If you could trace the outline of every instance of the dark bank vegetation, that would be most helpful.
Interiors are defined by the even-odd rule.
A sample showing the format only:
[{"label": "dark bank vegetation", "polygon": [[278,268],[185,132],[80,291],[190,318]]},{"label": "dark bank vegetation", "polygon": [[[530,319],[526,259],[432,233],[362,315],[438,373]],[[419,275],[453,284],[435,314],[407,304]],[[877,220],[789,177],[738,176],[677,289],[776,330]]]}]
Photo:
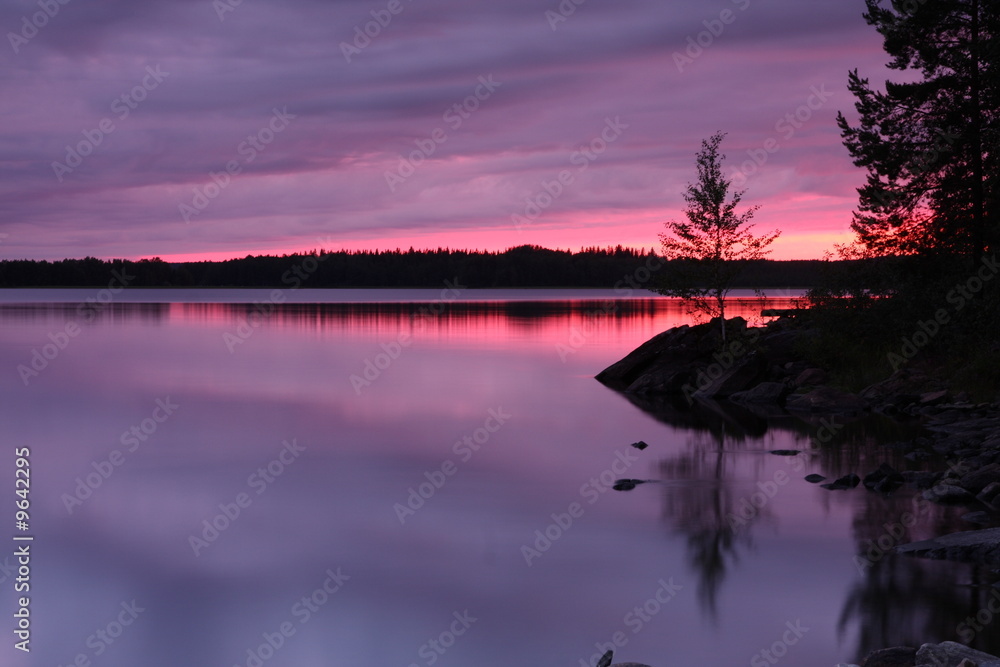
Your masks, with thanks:
[{"label": "dark bank vegetation", "polygon": [[858,260],[849,271],[833,271],[822,288],[813,291],[814,307],[806,319],[817,333],[806,353],[835,372],[843,384],[853,389],[907,367],[926,371],[984,399],[997,400],[1000,383],[1000,286],[996,253],[1000,236],[1000,4],[978,0],[895,3],[867,0],[866,21],[882,34],[890,68],[906,73],[902,82],[890,81],[877,88],[855,70],[848,75],[848,89],[856,97],[854,123],[841,113],[837,117],[843,140],[856,166],[866,172],[852,226],[857,238],[852,246],[838,249],[839,256]]},{"label": "dark bank vegetation", "polygon": [[[650,252],[625,248],[588,248],[578,252],[548,249],[537,246],[522,246],[499,252],[454,250],[336,251],[315,250],[309,253],[278,256],[251,256],[226,261],[169,263],[158,259],[133,261],[87,258],[56,261],[10,260],[0,262],[0,287],[105,287],[116,269],[129,278],[128,287],[300,287],[304,288],[423,287],[441,288],[447,281],[471,288],[580,287],[618,289],[627,294],[653,286],[653,277],[671,273],[673,264]],[[746,262],[734,287],[808,288],[818,285],[825,263],[820,260],[760,261]]]}]

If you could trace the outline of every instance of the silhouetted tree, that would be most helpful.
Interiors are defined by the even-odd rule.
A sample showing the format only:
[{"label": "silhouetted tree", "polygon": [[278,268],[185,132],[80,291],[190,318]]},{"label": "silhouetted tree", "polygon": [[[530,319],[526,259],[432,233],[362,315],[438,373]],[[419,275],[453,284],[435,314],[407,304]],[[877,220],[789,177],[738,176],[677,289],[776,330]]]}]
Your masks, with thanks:
[{"label": "silhouetted tree", "polygon": [[997,122],[1000,115],[1000,4],[992,0],[866,0],[867,10],[863,17],[884,36],[884,49],[891,57],[888,67],[906,73],[904,82],[886,81],[884,92],[872,89],[856,70],[849,73],[849,90],[855,95],[859,124],[853,127],[841,112],[837,120],[844,142],[857,166],[867,169],[867,183],[859,189],[859,203],[852,225],[860,244],[877,254],[966,254],[977,263],[986,249],[996,243],[1000,141]]},{"label": "silhouetted tree", "polygon": [[667,260],[678,260],[655,291],[665,295],[681,297],[695,310],[719,318],[723,337],[725,341],[725,299],[745,262],[762,259],[768,252],[767,248],[781,233],[777,231],[755,237],[750,221],[760,206],[752,206],[742,213],[736,213],[745,191],[739,190],[730,191],[733,182],[723,176],[721,163],[726,157],[719,154],[719,146],[726,133],[718,132],[703,142],[697,157],[698,182],[689,185],[683,196],[688,205],[685,210],[686,222],[671,221],[666,223],[667,233],[660,233],[662,252]]}]

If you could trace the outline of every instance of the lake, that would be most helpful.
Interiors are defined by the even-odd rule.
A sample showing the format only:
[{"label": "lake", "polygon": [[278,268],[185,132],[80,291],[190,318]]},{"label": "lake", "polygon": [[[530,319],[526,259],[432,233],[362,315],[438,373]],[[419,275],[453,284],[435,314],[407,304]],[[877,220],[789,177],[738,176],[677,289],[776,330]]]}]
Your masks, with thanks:
[{"label": "lake", "polygon": [[[4,514],[13,525],[15,448],[30,448],[31,654],[16,651],[8,629],[4,664],[127,667],[508,666],[591,666],[605,649],[614,648],[616,661],[674,664],[832,666],[884,646],[954,639],[997,653],[997,638],[985,632],[968,637],[964,619],[979,610],[997,576],[980,567],[894,556],[892,545],[963,527],[962,509],[933,506],[906,490],[885,498],[862,488],[834,493],[803,481],[806,474],[868,473],[884,461],[913,469],[892,442],[915,435],[915,428],[873,419],[854,422],[757,415],[740,408],[633,401],[597,383],[592,376],[654,334],[692,319],[675,300],[592,290],[444,290],[297,290],[274,296],[270,290],[10,290],[0,296],[0,366],[3,370]],[[759,323],[760,301],[733,298],[730,312]],[[17,541],[0,575],[11,592]],[[619,477],[650,481],[625,492],[610,488]],[[9,627],[17,605],[13,594],[2,596]],[[778,294],[765,305],[788,308],[791,296]]]}]

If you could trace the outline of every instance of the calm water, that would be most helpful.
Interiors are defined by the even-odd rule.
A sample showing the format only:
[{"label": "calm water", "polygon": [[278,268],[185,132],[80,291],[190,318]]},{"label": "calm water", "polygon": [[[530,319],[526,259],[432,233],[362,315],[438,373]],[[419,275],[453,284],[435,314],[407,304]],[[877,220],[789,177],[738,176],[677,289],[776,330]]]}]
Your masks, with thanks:
[{"label": "calm water", "polygon": [[[268,293],[132,291],[99,308],[78,307],[98,291],[9,292],[0,311],[4,513],[13,530],[14,448],[31,448],[31,657],[12,649],[13,576],[4,571],[4,665],[189,666],[578,666],[616,643],[616,660],[666,665],[833,665],[883,645],[963,639],[963,619],[982,607],[991,575],[979,568],[873,554],[868,540],[900,542],[960,526],[960,510],[943,510],[900,494],[887,499],[862,490],[832,493],[802,481],[803,475],[869,471],[883,461],[906,463],[885,443],[905,436],[888,423],[837,423],[832,442],[816,424],[731,410],[689,410],[669,405],[637,405],[594,381],[593,375],[657,332],[689,320],[683,309],[664,299],[617,300],[612,308],[594,291],[465,294],[447,309],[416,303],[441,292],[295,293],[293,301],[338,300],[351,303],[267,307]],[[618,477],[654,480],[626,493],[608,489]],[[893,526],[910,510],[920,521],[899,540]],[[814,454],[782,458],[767,450],[819,448]],[[997,652],[997,639],[980,632],[971,643]],[[754,314],[761,305],[749,299],[733,307]]]}]

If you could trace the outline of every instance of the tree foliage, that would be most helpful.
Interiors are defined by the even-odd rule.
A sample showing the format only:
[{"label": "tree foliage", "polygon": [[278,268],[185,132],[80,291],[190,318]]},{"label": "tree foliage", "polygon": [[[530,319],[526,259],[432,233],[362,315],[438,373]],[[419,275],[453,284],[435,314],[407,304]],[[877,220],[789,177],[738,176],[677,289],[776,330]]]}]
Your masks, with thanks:
[{"label": "tree foliage", "polygon": [[689,184],[683,196],[687,206],[684,211],[686,221],[670,221],[664,224],[668,232],[659,234],[663,256],[669,260],[677,260],[677,268],[669,273],[657,289],[659,293],[684,299],[692,309],[721,319],[724,339],[725,299],[746,262],[759,260],[769,253],[768,246],[781,234],[778,230],[759,236],[753,234],[751,221],[760,206],[752,206],[738,214],[745,190],[731,190],[732,182],[722,174],[722,162],[725,158],[718,150],[726,133],[718,132],[703,142],[696,158],[698,181]]},{"label": "tree foliage", "polygon": [[865,20],[884,37],[884,48],[891,58],[887,66],[904,73],[901,81],[887,81],[883,90],[876,90],[855,70],[849,73],[848,87],[855,97],[858,124],[853,126],[841,112],[837,120],[844,142],[856,165],[867,169],[867,182],[859,188],[859,204],[852,223],[859,244],[874,254],[967,255],[975,262],[997,242],[998,183],[1000,92],[1000,3],[990,0],[866,0]]}]

